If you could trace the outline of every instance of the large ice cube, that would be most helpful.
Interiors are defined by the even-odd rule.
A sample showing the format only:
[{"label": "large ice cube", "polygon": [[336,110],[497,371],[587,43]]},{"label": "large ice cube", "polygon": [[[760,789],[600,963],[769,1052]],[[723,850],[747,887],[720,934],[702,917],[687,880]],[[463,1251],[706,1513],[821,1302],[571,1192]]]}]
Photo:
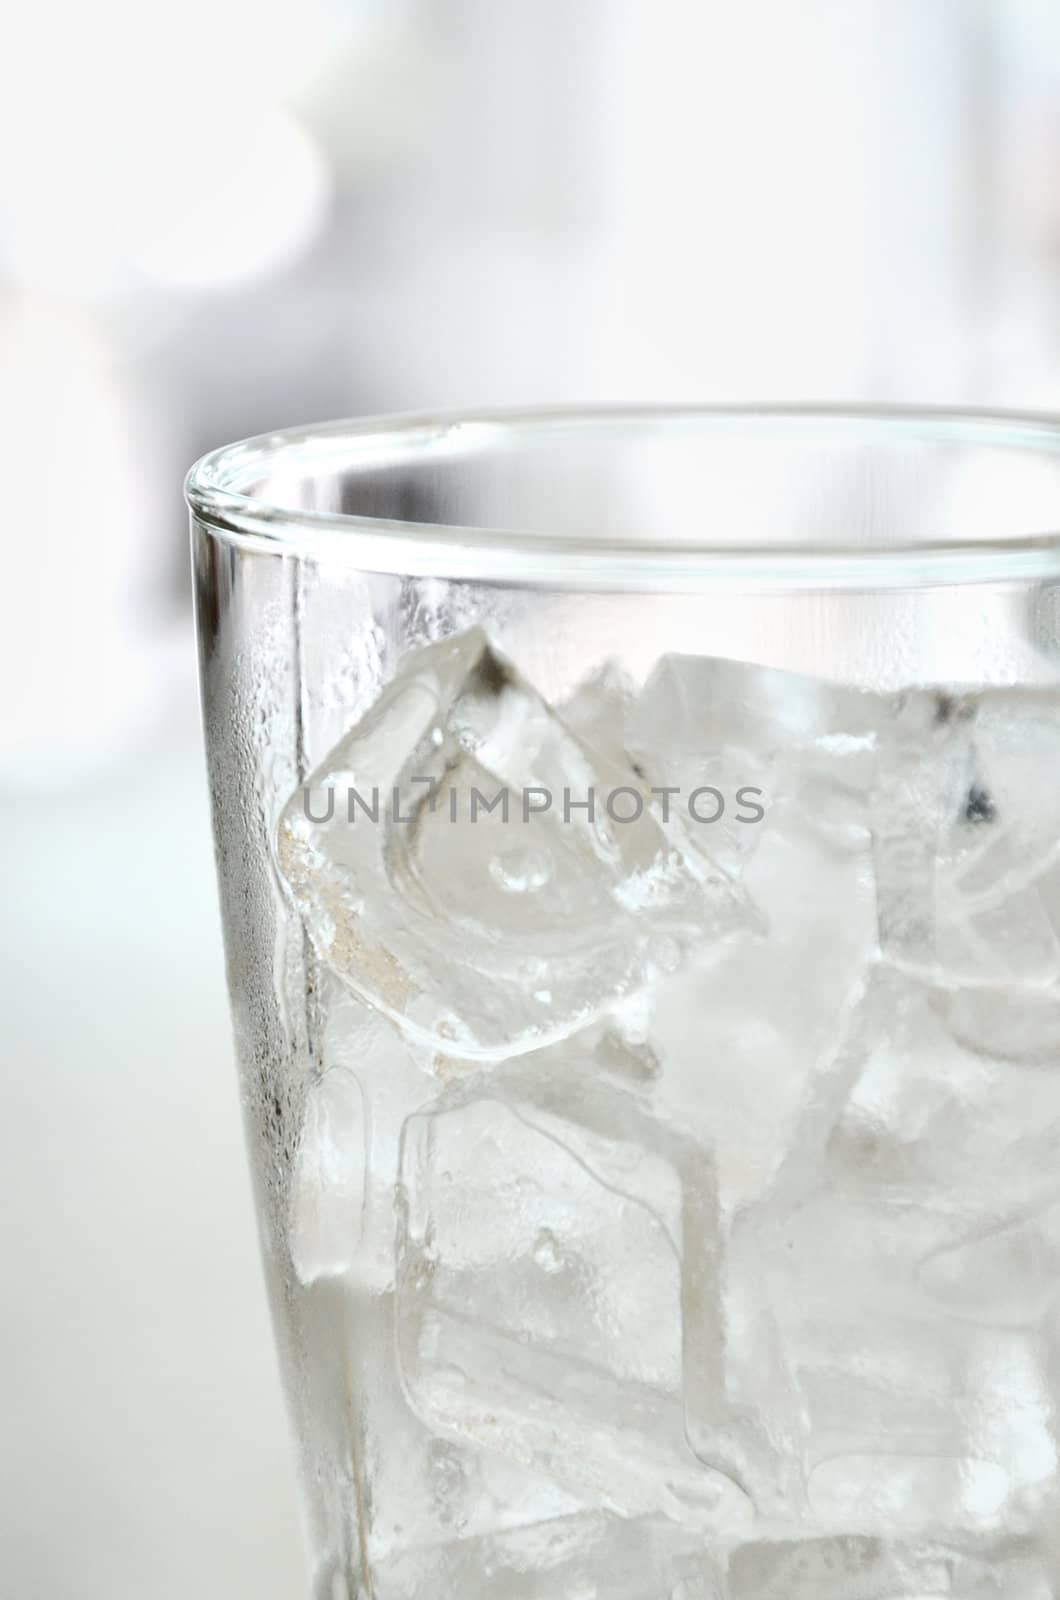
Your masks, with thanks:
[{"label": "large ice cube", "polygon": [[[706,951],[659,984],[644,1041],[658,1063],[653,1101],[709,1148],[717,1164],[724,1219],[766,1193],[805,1136],[807,1118],[835,1116],[844,1092],[836,1059],[847,1012],[861,992],[879,945],[867,804],[875,762],[875,727],[884,714],[882,698],[740,663],[670,657],[661,663],[629,720],[628,746],[649,780],[679,789],[676,812],[696,785],[712,783],[732,802],[742,784],[761,784],[765,814],[756,824],[732,822],[726,849],[741,861],[741,882],[761,919],[759,940]],[[802,1399],[782,1364],[774,1320],[755,1283],[727,1258],[719,1289],[722,1307],[709,1360],[686,1359],[682,1378],[688,1437],[704,1463],[730,1466],[767,1518],[794,1512],[804,1501],[800,1443],[805,1423]]]},{"label": "large ice cube", "polygon": [[[870,775],[880,703],[877,696],[784,671],[715,658],[670,655],[661,659],[629,717],[628,750],[650,784],[678,789],[672,808],[687,820],[690,835],[731,868],[754,852],[764,835],[761,820],[755,820],[758,805],[768,811],[782,791],[801,804],[825,828],[834,807],[836,828],[843,830],[851,823],[849,799],[864,792]],[[689,813],[688,799],[698,787],[717,789],[725,803],[716,821],[696,821],[718,808],[700,800]]]},{"label": "large ice cube", "polygon": [[681,1396],[684,1368],[693,1367],[702,1383],[719,1384],[717,1197],[713,1165],[698,1144],[649,1118],[632,1094],[594,1082],[574,1047],[565,1045],[521,1065],[452,1087],[434,1107],[409,1119],[404,1139],[399,1264],[398,1355],[409,1399],[429,1426],[546,1471],[559,1480],[590,1490],[625,1516],[659,1511],[694,1526],[740,1527],[749,1513],[745,1498],[727,1476],[696,1461],[684,1437]]},{"label": "large ice cube", "polygon": [[[874,976],[820,1104],[806,1117],[773,1192],[738,1218],[730,1246],[730,1276],[745,1297],[763,1293],[776,1336],[765,1361],[741,1370],[738,1345],[733,1383],[757,1390],[766,1406],[795,1389],[801,1407],[803,1438],[795,1445],[807,1486],[808,1514],[823,1531],[936,1533],[1018,1526],[1032,1518],[1058,1465],[1044,1343],[1033,1325],[1051,1302],[1038,1272],[1051,1269],[1048,1239],[1026,1245],[1023,1258],[982,1244],[1001,1218],[1016,1226],[1040,1209],[1045,1231],[1060,1150],[1060,1082],[1051,1074],[978,1055],[956,1043],[943,1026],[930,988],[882,968]],[[975,1269],[995,1275],[976,1290],[969,1275]]]},{"label": "large ice cube", "polygon": [[801,1121],[821,1093],[841,1037],[846,1011],[860,992],[877,950],[876,906],[868,832],[831,838],[805,813],[796,796],[781,796],[772,804],[762,824],[760,842],[743,875],[742,883],[767,927],[762,939],[709,952],[660,984],[647,1039],[659,1058],[659,1098],[708,1142],[718,1164],[723,1205],[727,1213],[762,1195],[786,1159]]},{"label": "large ice cube", "polygon": [[373,708],[327,757],[284,809],[278,836],[279,862],[318,953],[349,985],[431,1050],[474,1058],[510,1055],[567,1035],[679,957],[682,941],[716,939],[743,923],[744,914],[730,881],[701,857],[682,855],[653,815],[633,771],[577,737],[476,628],[412,653]]},{"label": "large ice cube", "polygon": [[[760,781],[764,814],[754,823],[731,822],[729,848],[742,855],[742,885],[761,920],[762,938],[757,944],[709,948],[674,976],[660,982],[649,1038],[660,1060],[660,1098],[703,1132],[717,1158],[725,1209],[745,1204],[764,1189],[777,1170],[822,1064],[834,1049],[845,1008],[877,951],[877,921],[867,800],[875,757],[875,727],[883,714],[881,697],[747,664],[667,656],[656,670],[634,715],[634,747],[643,765],[688,792],[690,784],[712,778],[731,803],[742,784]],[[714,828],[705,825],[697,837],[714,836]]]},{"label": "large ice cube", "polygon": [[947,982],[1051,984],[1060,976],[1060,792],[1049,776],[1060,765],[1060,697],[1051,693],[1012,689],[977,693],[919,689],[894,698],[881,731],[873,810],[882,941],[885,952],[901,964]]}]

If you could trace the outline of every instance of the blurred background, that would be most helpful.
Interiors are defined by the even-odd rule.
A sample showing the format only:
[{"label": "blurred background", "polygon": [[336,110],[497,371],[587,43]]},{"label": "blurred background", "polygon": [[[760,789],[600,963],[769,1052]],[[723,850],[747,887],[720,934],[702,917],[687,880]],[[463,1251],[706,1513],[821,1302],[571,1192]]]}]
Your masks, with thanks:
[{"label": "blurred background", "polygon": [[860,398],[1060,410],[1060,9],[1055,0],[342,0],[41,3],[10,16],[0,71],[0,412],[7,542],[0,764],[3,869],[13,892],[3,940],[8,1050],[1,1135],[3,1260],[0,1593],[4,1600],[288,1600],[304,1591],[296,1502],[257,1262],[230,1047],[198,736],[182,474],[211,445],[285,424],[393,409],[571,400]]}]

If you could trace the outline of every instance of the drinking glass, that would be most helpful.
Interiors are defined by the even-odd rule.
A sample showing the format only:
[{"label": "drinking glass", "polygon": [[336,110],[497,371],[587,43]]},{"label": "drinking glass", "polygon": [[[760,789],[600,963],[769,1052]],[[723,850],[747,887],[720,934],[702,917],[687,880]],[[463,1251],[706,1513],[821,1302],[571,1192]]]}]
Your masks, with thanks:
[{"label": "drinking glass", "polygon": [[298,1456],[316,1600],[1043,1600],[1060,1594],[1060,429],[1046,419],[903,411],[751,408],[468,415],[346,422],[274,434],[207,455],[188,477],[209,774],[235,1036],[264,1260]]}]

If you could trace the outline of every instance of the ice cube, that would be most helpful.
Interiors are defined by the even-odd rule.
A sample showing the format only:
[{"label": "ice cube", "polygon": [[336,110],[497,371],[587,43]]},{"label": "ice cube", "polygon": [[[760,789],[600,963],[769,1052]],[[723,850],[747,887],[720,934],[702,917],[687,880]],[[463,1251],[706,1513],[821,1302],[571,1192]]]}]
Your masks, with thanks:
[{"label": "ice cube", "polygon": [[367,1188],[367,1114],[362,1087],[354,1075],[335,1067],[325,1071],[307,1090],[301,1140],[291,1186],[290,1252],[299,1281],[307,1285],[321,1277],[341,1275],[352,1267],[361,1241]]},{"label": "ice cube", "polygon": [[1005,1223],[946,1247],[923,1260],[919,1278],[926,1291],[954,1317],[997,1327],[1032,1327],[1041,1322],[1060,1297],[1060,1203],[1028,1216]]},{"label": "ice cube", "polygon": [[330,1514],[316,1541],[328,1557],[325,1570],[345,1574],[357,1594],[356,1573],[383,1571],[408,1550],[435,1550],[459,1540],[468,1548],[536,1523],[550,1524],[599,1511],[599,1501],[570,1490],[535,1468],[439,1435],[410,1408],[394,1359],[396,1322],[394,1294],[369,1293],[334,1278],[317,1280],[300,1298],[298,1310],[311,1416],[306,1438],[316,1457],[310,1465]]},{"label": "ice cube", "polygon": [[1038,989],[1021,985],[1007,987],[1001,986],[963,987],[937,991],[935,1005],[956,1040],[965,1047],[999,1060],[1051,1070],[1060,1070],[1060,993],[1052,987]]},{"label": "ice cube", "polygon": [[303,1117],[289,1193],[288,1238],[292,1266],[300,1282],[308,1287],[319,1279],[341,1277],[377,1292],[393,1288],[393,1196],[401,1129],[408,1115],[438,1092],[436,1078],[395,1027],[324,969],[314,975],[317,1025],[315,1074],[306,1090]]},{"label": "ice cube", "polygon": [[851,1029],[848,1094],[829,1135],[828,1168],[831,1177],[876,1203],[892,1207],[904,1204],[955,1214],[961,1226],[990,1225],[1048,1204],[1055,1193],[1055,1177],[1060,1156],[1060,1077],[1023,1059],[1009,1060],[951,1032],[953,1009],[969,991],[936,988],[882,965],[876,970],[867,1000]]},{"label": "ice cube", "polygon": [[[729,1248],[729,1276],[745,1299],[763,1296],[776,1337],[746,1355],[730,1340],[731,1388],[757,1391],[781,1417],[803,1421],[801,1438],[789,1427],[784,1437],[806,1479],[809,1514],[825,1530],[866,1533],[990,1528],[1032,1516],[1058,1464],[1042,1344],[1025,1314],[1039,1292],[1034,1255],[1007,1262],[1008,1279],[993,1260],[993,1287],[975,1300],[962,1255],[1000,1218],[1017,1218],[1053,1198],[1060,1126],[1060,1095],[1054,1076],[981,1057],[959,1046],[941,1025],[931,990],[882,967],[874,975],[823,1096],[797,1133],[792,1155],[770,1193],[738,1217]],[[1020,1307],[1006,1301],[1013,1287],[1024,1297]],[[962,1295],[974,1315],[959,1316]],[[799,1405],[787,1402],[793,1384]]]},{"label": "ice cube", "polygon": [[761,827],[761,840],[741,879],[768,929],[759,942],[712,950],[660,984],[647,1040],[659,1058],[659,1099],[707,1141],[717,1160],[723,1205],[727,1214],[765,1192],[788,1155],[801,1122],[819,1096],[842,1034],[846,1010],[858,996],[877,951],[877,919],[869,835],[837,844],[808,817],[796,798],[784,798],[772,805]]},{"label": "ice cube", "polygon": [[746,916],[730,881],[700,858],[685,858],[653,817],[633,771],[579,739],[476,629],[413,652],[371,710],[327,757],[284,809],[278,836],[279,863],[319,956],[350,986],[432,1051],[479,1059],[519,1053],[569,1034],[638,987],[687,940],[714,940],[743,925]]},{"label": "ice cube", "polygon": [[1048,776],[1060,759],[1060,700],[1055,694],[1023,690],[962,691],[920,690],[897,696],[880,733],[879,763],[873,803],[882,944],[888,956],[908,967],[945,982],[1049,984],[1060,975],[1060,805]]},{"label": "ice cube", "polygon": [[627,746],[629,721],[633,710],[635,695],[634,687],[615,662],[607,662],[579,684],[576,689],[556,708],[564,723],[581,741],[610,759],[617,766],[632,766]]},{"label": "ice cube", "polygon": [[996,1553],[965,1552],[943,1544],[900,1543],[865,1537],[848,1536],[748,1545],[736,1551],[730,1561],[729,1600],[926,1600],[933,1595],[953,1600],[1052,1600],[1053,1586],[1037,1552],[1017,1544],[1000,1547]]},{"label": "ice cube", "polygon": [[488,1593],[495,1600],[656,1600],[676,1594],[676,1585],[685,1584],[689,1600],[721,1600],[720,1577],[709,1556],[664,1523],[649,1518],[628,1520],[602,1513],[565,1518],[488,1537],[455,1540],[435,1547],[409,1550],[377,1569],[372,1579],[374,1600],[466,1600],[471,1594]]},{"label": "ice cube", "polygon": [[928,965],[935,960],[936,912],[936,866],[950,829],[965,820],[973,770],[971,726],[976,705],[971,695],[960,699],[928,691],[897,696],[891,704],[889,717],[880,732],[880,763],[873,796],[873,829],[879,896],[881,942],[886,953],[912,964]]},{"label": "ice cube", "polygon": [[[811,813],[824,823],[827,808],[860,791],[862,799],[870,774],[879,697],[816,679],[746,663],[711,658],[672,655],[661,658],[629,719],[628,749],[648,783],[680,790],[671,805],[689,821],[689,834],[732,870],[759,846],[764,832],[755,817],[759,804],[767,811],[780,793],[799,790]],[[716,822],[697,822],[689,815],[688,798],[698,787],[717,789],[725,804]],[[711,815],[704,802],[696,803],[698,816]]]},{"label": "ice cube", "polygon": [[549,1472],[557,1480],[589,1490],[627,1517],[659,1511],[696,1527],[742,1526],[749,1513],[745,1497],[726,1476],[696,1460],[684,1437],[681,1397],[684,1368],[692,1366],[705,1382],[718,1382],[718,1219],[714,1168],[698,1144],[651,1119],[631,1093],[594,1082],[572,1046],[558,1046],[540,1058],[453,1086],[432,1108],[409,1119],[404,1138],[399,1256],[398,1353],[406,1392],[417,1411],[434,1429]]}]

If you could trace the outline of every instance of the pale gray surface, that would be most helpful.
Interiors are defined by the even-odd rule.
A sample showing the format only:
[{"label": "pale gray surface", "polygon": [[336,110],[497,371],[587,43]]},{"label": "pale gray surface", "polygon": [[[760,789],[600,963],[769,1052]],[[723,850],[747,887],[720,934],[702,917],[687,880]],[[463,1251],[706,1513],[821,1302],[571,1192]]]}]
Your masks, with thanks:
[{"label": "pale gray surface", "polygon": [[7,980],[4,1114],[0,1126],[4,1197],[0,1218],[5,1310],[0,1323],[0,1502],[0,1595],[9,1600],[218,1600],[299,1600],[306,1593],[292,1461],[271,1343],[242,1144],[197,729],[185,713],[181,734],[59,792],[4,797],[0,850],[7,900],[2,961]]}]

